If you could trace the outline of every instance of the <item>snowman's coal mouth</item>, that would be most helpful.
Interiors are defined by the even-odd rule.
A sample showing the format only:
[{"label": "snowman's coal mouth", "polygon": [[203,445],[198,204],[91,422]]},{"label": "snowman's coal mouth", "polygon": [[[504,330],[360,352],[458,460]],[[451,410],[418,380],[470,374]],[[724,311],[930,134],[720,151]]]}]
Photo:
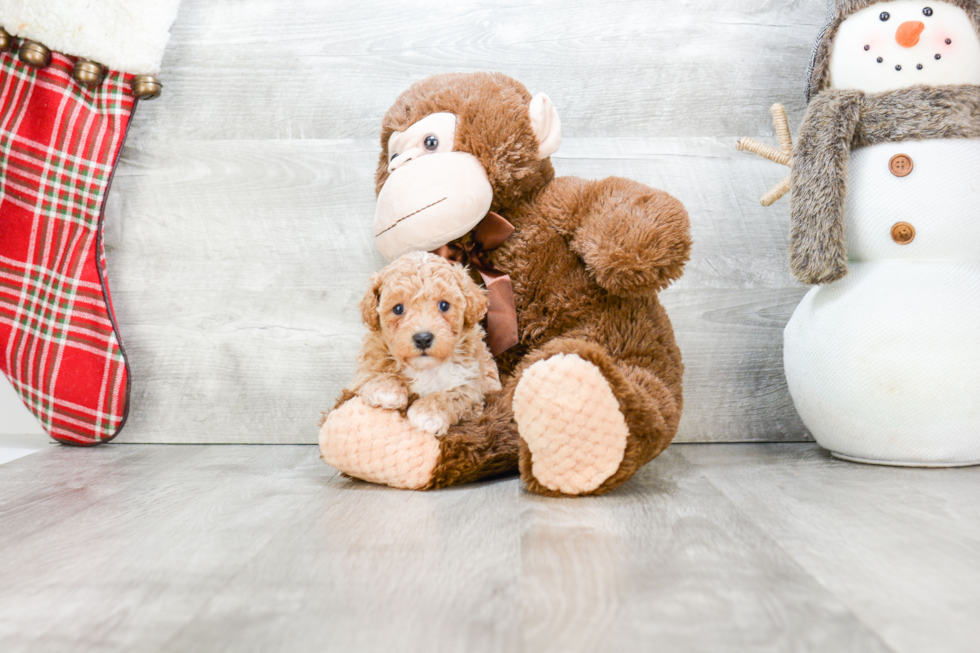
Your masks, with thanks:
[{"label": "snowman's coal mouth", "polygon": [[[924,63],[917,63],[915,67],[917,71],[918,70],[924,70]],[[883,57],[878,56],[876,60],[879,64],[885,63]],[[902,64],[896,64],[895,69],[897,71],[902,71],[903,69]],[[942,56],[941,54],[937,53],[934,58],[938,61],[941,60]]]},{"label": "snowman's coal mouth", "polygon": [[[917,63],[915,67],[916,70],[920,71],[924,69],[924,63]],[[894,69],[898,72],[900,72],[904,69],[902,64],[896,64]],[[884,63],[879,57],[878,63]]]}]

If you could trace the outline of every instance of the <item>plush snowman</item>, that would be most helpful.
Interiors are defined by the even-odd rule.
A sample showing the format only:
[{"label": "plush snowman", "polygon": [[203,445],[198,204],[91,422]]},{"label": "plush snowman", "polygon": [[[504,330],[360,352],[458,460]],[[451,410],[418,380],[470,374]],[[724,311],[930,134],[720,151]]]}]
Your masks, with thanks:
[{"label": "plush snowman", "polygon": [[929,466],[980,465],[980,35],[980,4],[975,0],[896,0],[888,2],[841,0],[831,4],[828,24],[815,46],[807,87],[808,109],[792,154],[791,266],[798,279],[815,285],[804,298],[785,329],[784,362],[789,389],[801,417],[818,442],[839,458],[882,464]]}]

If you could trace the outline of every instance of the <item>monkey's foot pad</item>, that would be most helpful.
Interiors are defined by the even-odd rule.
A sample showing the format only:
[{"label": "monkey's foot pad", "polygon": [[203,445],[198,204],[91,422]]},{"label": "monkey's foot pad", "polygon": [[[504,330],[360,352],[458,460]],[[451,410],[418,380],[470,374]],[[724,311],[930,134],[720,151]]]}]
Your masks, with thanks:
[{"label": "monkey's foot pad", "polygon": [[622,462],[628,437],[628,429],[617,399],[598,367],[574,354],[560,354],[529,366],[515,389],[513,408],[519,434],[526,443],[531,454],[533,476],[545,487],[565,494],[574,495],[592,492],[616,472]]},{"label": "monkey's foot pad", "polygon": [[403,489],[424,489],[431,481],[434,469],[440,454],[440,444],[435,436],[414,428],[397,412],[370,407],[357,396],[330,413],[322,427],[319,436],[320,457],[329,465],[353,477],[375,483]]}]

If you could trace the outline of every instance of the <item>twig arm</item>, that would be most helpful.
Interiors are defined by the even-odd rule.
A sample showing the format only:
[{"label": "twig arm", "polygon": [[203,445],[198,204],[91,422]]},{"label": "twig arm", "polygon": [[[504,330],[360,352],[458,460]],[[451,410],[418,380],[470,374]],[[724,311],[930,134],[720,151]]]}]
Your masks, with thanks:
[{"label": "twig arm", "polygon": [[[752,152],[774,162],[792,168],[792,153],[793,145],[787,118],[783,105],[777,103],[772,105],[771,110],[777,135],[780,145],[780,150],[750,138],[740,138],[735,145],[738,150]],[[761,203],[765,206],[769,206],[791,191],[791,176],[787,176],[780,183],[765,194],[761,199]]]},{"label": "twig arm", "polygon": [[791,176],[787,175],[780,183],[765,194],[761,199],[761,204],[764,206],[770,206],[790,191],[791,187]]},{"label": "twig arm", "polygon": [[785,109],[782,104],[776,103],[771,108],[775,127],[781,150],[786,154],[790,155],[792,151],[792,141]]},{"label": "twig arm", "polygon": [[735,147],[739,150],[752,152],[777,163],[788,166],[790,165],[790,157],[789,153],[782,152],[768,145],[759,142],[751,138],[746,137],[738,140]]}]

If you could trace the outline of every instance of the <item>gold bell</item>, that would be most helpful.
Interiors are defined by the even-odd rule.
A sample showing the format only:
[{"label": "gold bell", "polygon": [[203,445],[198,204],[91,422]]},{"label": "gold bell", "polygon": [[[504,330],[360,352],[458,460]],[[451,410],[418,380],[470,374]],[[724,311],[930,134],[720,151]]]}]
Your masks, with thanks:
[{"label": "gold bell", "polygon": [[84,60],[80,60],[76,62],[73,73],[74,79],[84,86],[97,86],[101,84],[105,75],[105,67],[96,62]]},{"label": "gold bell", "polygon": [[25,40],[22,44],[19,50],[19,57],[22,62],[30,67],[39,68],[47,67],[51,60],[51,53],[49,49],[42,44],[27,40]]},{"label": "gold bell", "polygon": [[154,75],[138,75],[134,77],[131,86],[133,95],[140,100],[151,100],[159,97],[162,91],[162,85]]},{"label": "gold bell", "polygon": [[8,51],[12,48],[14,44],[14,40],[13,36],[6,31],[3,27],[0,27],[0,52],[4,52]]}]

